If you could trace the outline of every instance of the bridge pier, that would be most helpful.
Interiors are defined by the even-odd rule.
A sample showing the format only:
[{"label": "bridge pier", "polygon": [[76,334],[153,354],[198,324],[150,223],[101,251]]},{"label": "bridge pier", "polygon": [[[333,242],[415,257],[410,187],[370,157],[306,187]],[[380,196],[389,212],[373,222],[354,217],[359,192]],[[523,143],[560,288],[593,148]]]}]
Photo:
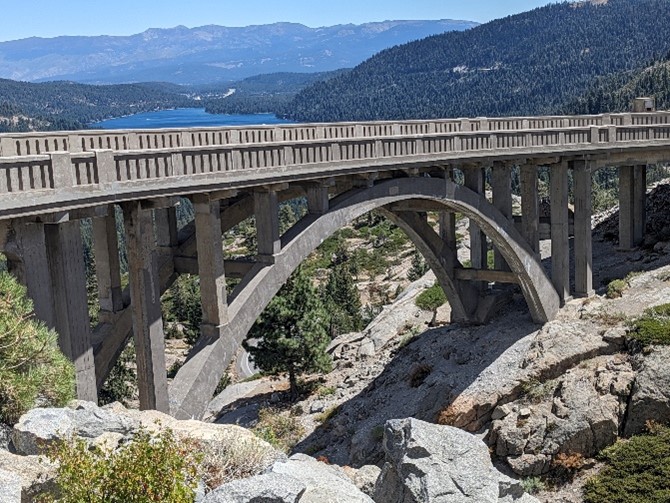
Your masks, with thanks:
[{"label": "bridge pier", "polygon": [[102,323],[112,322],[113,315],[123,309],[123,303],[117,231],[114,205],[110,205],[106,216],[92,219],[93,245],[94,251],[100,311],[99,318]]},{"label": "bridge pier", "polygon": [[54,304],[54,327],[59,335],[59,344],[64,354],[75,364],[77,395],[79,399],[97,402],[97,391],[94,358],[89,321],[86,282],[86,272],[83,255],[83,248],[79,220],[45,225],[45,238]]},{"label": "bridge pier", "polygon": [[54,303],[54,291],[51,284],[51,276],[48,259],[45,232],[45,226],[42,222],[18,221],[13,226],[15,234],[14,253],[7,249],[8,267],[9,271],[27,288],[27,292],[33,301],[34,309],[36,317],[44,322],[49,328],[54,329],[56,325],[56,319]]},{"label": "bridge pier", "polygon": [[125,223],[133,329],[136,354],[138,385],[141,410],[153,409],[168,413],[169,409],[165,360],[165,349],[163,325],[160,301],[160,286],[152,210],[143,209],[140,202],[130,202],[123,205]]},{"label": "bridge pier", "polygon": [[524,164],[520,168],[521,201],[522,213],[521,217],[522,229],[522,234],[535,254],[539,259],[540,253],[539,214],[538,180],[537,167],[529,164]]},{"label": "bridge pier", "polygon": [[636,165],[634,166],[620,166],[619,171],[619,246],[623,249],[631,249],[643,242],[646,222],[646,165]]},{"label": "bridge pier", "polygon": [[574,231],[575,297],[589,297],[594,296],[592,266],[592,229],[591,225],[592,209],[592,198],[591,194],[592,184],[592,176],[590,168],[585,161],[581,160],[570,163],[573,170],[574,190]]},{"label": "bridge pier", "polygon": [[212,200],[208,194],[194,196],[195,220],[198,261],[198,271],[200,282],[202,313],[201,333],[206,337],[215,337],[220,335],[220,326],[228,322],[228,312],[222,236],[221,231],[221,220],[220,201]]},{"label": "bridge pier", "polygon": [[256,221],[257,241],[257,260],[261,262],[273,264],[275,255],[281,251],[281,243],[279,229],[279,205],[277,191],[269,189],[264,190],[258,190],[254,192],[254,213]]},{"label": "bridge pier", "polygon": [[569,257],[570,253],[569,238],[568,188],[568,166],[566,161],[551,165],[550,180],[551,220],[551,259],[552,281],[557,292],[562,306],[570,296],[570,278]]},{"label": "bridge pier", "polygon": [[[469,226],[470,242],[470,257],[471,267],[475,269],[487,269],[487,264],[488,248],[486,235],[481,230],[477,224],[471,221]],[[469,167],[464,169],[464,186],[469,189],[478,194],[485,194],[485,172],[483,168],[479,167]],[[484,284],[480,284],[480,288],[483,288]]]},{"label": "bridge pier", "polygon": [[[512,166],[507,162],[494,162],[491,175],[491,180],[493,200],[493,205],[508,219],[512,220],[512,195],[511,180]],[[496,270],[505,271],[511,271],[497,246],[494,250],[494,262]]]}]

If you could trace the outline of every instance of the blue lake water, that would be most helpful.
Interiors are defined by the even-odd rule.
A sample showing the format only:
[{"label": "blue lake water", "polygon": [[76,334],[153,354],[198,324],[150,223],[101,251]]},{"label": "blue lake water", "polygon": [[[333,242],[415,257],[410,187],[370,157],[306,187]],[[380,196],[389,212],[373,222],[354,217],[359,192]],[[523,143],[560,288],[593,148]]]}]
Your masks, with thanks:
[{"label": "blue lake water", "polygon": [[90,124],[93,129],[144,129],[167,128],[200,127],[231,126],[239,126],[292,123],[289,121],[281,119],[272,114],[235,115],[211,114],[206,113],[204,108],[188,108],[141,113],[134,115],[107,120],[98,123]]}]

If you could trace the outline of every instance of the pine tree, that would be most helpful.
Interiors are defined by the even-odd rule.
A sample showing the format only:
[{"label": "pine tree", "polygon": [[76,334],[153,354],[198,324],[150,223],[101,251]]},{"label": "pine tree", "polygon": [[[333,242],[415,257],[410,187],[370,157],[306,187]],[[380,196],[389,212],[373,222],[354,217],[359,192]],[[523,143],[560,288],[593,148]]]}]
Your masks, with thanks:
[{"label": "pine tree", "polygon": [[[273,375],[288,373],[290,385],[291,399],[296,399],[298,395],[297,376],[309,372],[327,372],[331,370],[332,361],[326,349],[330,341],[328,334],[329,316],[320,298],[306,273],[300,268],[293,274],[257,320],[243,345],[250,354],[255,364],[263,371]],[[255,339],[255,345],[249,344],[249,339]]]},{"label": "pine tree", "polygon": [[341,247],[333,255],[333,265],[329,272],[329,276],[322,293],[324,303],[330,315],[330,336],[334,338],[338,335],[349,332],[360,331],[363,327],[362,307],[358,290],[354,281],[355,271],[351,264],[345,249]]},{"label": "pine tree", "polygon": [[419,279],[427,272],[429,268],[425,261],[419,252],[415,250],[412,259],[411,267],[406,278],[410,281],[415,281]]}]

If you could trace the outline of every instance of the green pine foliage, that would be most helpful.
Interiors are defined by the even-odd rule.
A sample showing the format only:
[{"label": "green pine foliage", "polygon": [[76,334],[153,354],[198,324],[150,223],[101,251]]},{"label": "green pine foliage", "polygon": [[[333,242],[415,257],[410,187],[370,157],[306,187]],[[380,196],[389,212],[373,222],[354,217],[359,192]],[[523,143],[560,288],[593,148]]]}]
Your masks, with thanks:
[{"label": "green pine foliage", "polygon": [[360,331],[363,327],[362,307],[359,293],[354,280],[355,270],[344,248],[340,248],[334,257],[333,266],[329,271],[328,278],[324,286],[322,295],[325,306],[330,316],[330,335],[332,339],[341,334]]},{"label": "green pine foliage", "polygon": [[325,82],[313,84],[299,93],[290,105],[288,117],[298,121],[389,120],[485,116],[530,115],[558,113],[568,103],[586,93],[596,78],[642,68],[670,51],[670,3],[665,0],[610,0],[605,4],[562,2],[490,22],[466,31],[445,33],[381,51],[349,72]]},{"label": "green pine foliage", "polygon": [[14,424],[22,414],[38,404],[46,406],[62,406],[74,397],[75,382],[73,365],[64,357],[57,347],[57,334],[33,318],[33,307],[24,287],[6,272],[0,272],[0,421],[9,424]]},{"label": "green pine foliage", "polygon": [[417,296],[415,303],[420,309],[432,312],[432,318],[429,324],[432,327],[435,323],[438,308],[442,306],[447,300],[442,288],[437,282],[433,286],[425,290]]},{"label": "green pine foliage", "polygon": [[427,264],[425,260],[422,256],[418,251],[414,250],[412,258],[411,266],[407,276],[408,280],[413,282],[419,279],[429,270],[429,266]]},{"label": "green pine foliage", "polygon": [[648,434],[635,436],[625,441],[621,441],[605,449],[598,457],[607,465],[599,474],[587,482],[584,493],[586,503],[658,503],[670,501],[670,427],[652,425]]},{"label": "green pine foliage", "polygon": [[326,349],[331,339],[328,334],[329,316],[315,288],[302,268],[298,268],[266,308],[249,332],[248,339],[256,339],[255,345],[245,341],[244,346],[257,366],[265,372],[272,375],[288,373],[291,390],[291,396],[294,400],[298,395],[298,387],[297,378],[302,374],[310,372],[329,372],[333,364]]},{"label": "green pine foliage", "polygon": [[[200,293],[199,276],[184,274],[179,277],[164,295],[161,303],[163,318],[167,326],[166,335],[174,338],[183,337],[192,346],[200,335],[200,326],[202,322],[202,311]],[[176,329],[177,324],[183,326],[183,332]]]}]

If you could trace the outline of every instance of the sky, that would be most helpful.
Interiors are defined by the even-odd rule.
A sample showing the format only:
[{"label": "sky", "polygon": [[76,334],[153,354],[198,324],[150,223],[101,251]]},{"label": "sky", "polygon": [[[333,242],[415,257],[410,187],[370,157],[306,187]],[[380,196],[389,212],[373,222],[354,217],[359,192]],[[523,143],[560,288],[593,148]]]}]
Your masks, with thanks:
[{"label": "sky", "polygon": [[143,32],[149,28],[168,28],[183,24],[189,28],[211,24],[226,26],[244,26],[284,21],[300,23],[310,27],[316,27],[350,23],[359,24],[372,21],[422,19],[456,19],[483,22],[532,9],[557,0],[171,0],[0,0],[0,42],[31,37],[52,37],[64,35],[129,35]]}]

